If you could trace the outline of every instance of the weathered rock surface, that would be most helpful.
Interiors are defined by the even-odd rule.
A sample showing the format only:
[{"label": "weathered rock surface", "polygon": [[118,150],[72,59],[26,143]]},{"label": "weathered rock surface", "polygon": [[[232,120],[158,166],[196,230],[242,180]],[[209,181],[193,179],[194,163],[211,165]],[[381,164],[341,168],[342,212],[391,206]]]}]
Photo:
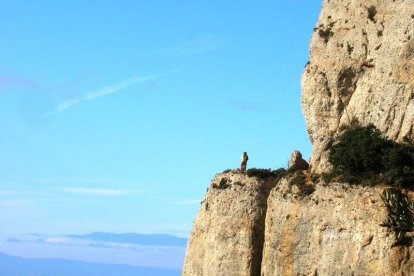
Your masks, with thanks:
[{"label": "weathered rock surface", "polygon": [[302,158],[302,154],[298,151],[296,150],[292,152],[292,153],[288,163],[288,170],[307,170],[309,167],[309,165],[307,161],[306,161]]},{"label": "weathered rock surface", "polygon": [[[183,275],[264,275],[414,275],[414,246],[393,246],[396,237],[380,225],[387,214],[379,195],[385,187],[370,187],[352,186],[342,183],[332,183],[328,185],[296,184],[292,176],[283,178],[275,188],[272,178],[265,182],[256,178],[250,178],[241,172],[230,172],[215,176],[200,209],[187,246]],[[372,123],[389,138],[396,141],[414,140],[414,0],[324,0],[321,14],[311,41],[310,58],[302,77],[302,107],[313,148],[311,163],[313,173],[325,172],[331,168],[327,156],[328,150],[341,127],[355,120],[364,125]],[[303,177],[310,181],[310,173],[305,173]]]},{"label": "weathered rock surface", "polygon": [[302,78],[302,109],[304,113],[310,138],[313,145],[311,165],[314,172],[325,172],[330,166],[327,160],[327,150],[341,125],[348,125],[354,118],[364,125],[372,123],[389,138],[398,141],[405,139],[414,140],[414,0],[400,0],[396,1],[386,0],[375,1],[371,0],[325,0],[310,44],[310,60],[304,71]]},{"label": "weathered rock surface", "polygon": [[264,238],[264,223],[267,206],[267,199],[272,183],[263,181],[256,178],[249,178],[246,174],[236,171],[217,175],[213,180],[203,201],[196,219],[188,242],[184,266],[182,275],[228,276],[233,275],[259,275],[260,271]]},{"label": "weathered rock surface", "polygon": [[271,193],[268,200],[268,209],[265,226],[265,240],[262,267],[262,275],[414,275],[414,247],[391,247],[395,241],[395,234],[389,234],[385,228],[379,226],[383,221],[386,215],[386,210],[383,206],[380,194],[384,188],[362,187],[350,186],[346,184],[333,183],[328,186],[317,185],[315,191],[309,196],[302,198],[294,193],[290,183],[285,178]]},{"label": "weathered rock surface", "polygon": [[[396,242],[394,233],[389,233],[386,228],[380,226],[386,216],[386,212],[380,196],[385,187],[364,187],[338,183],[328,185],[292,184],[292,175],[283,179],[273,188],[274,184],[272,180],[265,182],[256,178],[250,178],[239,172],[231,172],[217,175],[213,180],[199,211],[188,242],[184,266],[182,275],[249,275],[253,276],[288,275],[414,275],[414,246],[392,246]],[[313,185],[312,193],[303,193],[303,186]]]}]

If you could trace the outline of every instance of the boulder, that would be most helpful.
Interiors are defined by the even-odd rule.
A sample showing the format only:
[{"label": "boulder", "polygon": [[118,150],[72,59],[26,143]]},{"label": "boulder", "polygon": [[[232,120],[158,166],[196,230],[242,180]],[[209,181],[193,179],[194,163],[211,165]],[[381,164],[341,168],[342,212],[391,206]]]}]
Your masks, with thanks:
[{"label": "boulder", "polygon": [[288,165],[288,170],[307,170],[309,167],[309,165],[307,161],[306,161],[302,158],[302,154],[298,151],[296,150],[292,152]]}]

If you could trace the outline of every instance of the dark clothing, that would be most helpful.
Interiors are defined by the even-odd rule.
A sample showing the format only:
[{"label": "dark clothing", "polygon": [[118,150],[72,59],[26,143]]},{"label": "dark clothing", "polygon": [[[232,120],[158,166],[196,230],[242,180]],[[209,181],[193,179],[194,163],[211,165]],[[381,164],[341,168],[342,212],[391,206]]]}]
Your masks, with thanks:
[{"label": "dark clothing", "polygon": [[241,164],[240,170],[244,172],[245,170],[246,172],[247,161],[242,161]]}]

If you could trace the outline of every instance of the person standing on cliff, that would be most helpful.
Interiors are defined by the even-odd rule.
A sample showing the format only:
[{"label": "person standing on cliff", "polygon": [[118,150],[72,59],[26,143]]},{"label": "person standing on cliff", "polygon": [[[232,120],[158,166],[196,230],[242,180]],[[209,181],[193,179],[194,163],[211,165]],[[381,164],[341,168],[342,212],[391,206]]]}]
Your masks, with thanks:
[{"label": "person standing on cliff", "polygon": [[249,158],[248,157],[247,153],[245,152],[244,152],[241,158],[241,165],[240,170],[243,172],[247,171],[246,170],[247,162]]}]

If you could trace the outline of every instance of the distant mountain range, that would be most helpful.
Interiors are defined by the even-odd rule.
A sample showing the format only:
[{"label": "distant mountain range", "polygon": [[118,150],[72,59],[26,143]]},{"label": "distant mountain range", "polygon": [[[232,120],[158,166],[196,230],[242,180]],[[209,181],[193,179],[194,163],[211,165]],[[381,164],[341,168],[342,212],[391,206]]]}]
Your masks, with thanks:
[{"label": "distant mountain range", "polygon": [[84,262],[60,259],[29,259],[11,256],[0,252],[0,275],[5,276],[74,276],[72,275],[81,276],[114,276],[137,276],[141,275],[146,276],[176,276],[180,275],[181,271],[172,269],[144,267],[138,267],[126,265],[105,264]]},{"label": "distant mountain range", "polygon": [[185,247],[187,243],[187,238],[182,238],[167,234],[146,234],[126,233],[118,234],[114,233],[98,232],[92,232],[92,233],[81,235],[69,235],[63,236],[69,238],[84,239],[88,240],[105,242],[122,243],[136,244],[148,246],[158,246],[181,247]]},{"label": "distant mountain range", "polygon": [[[34,233],[12,237],[5,238],[5,242],[2,243],[0,238],[0,252],[24,258],[45,259],[49,260],[58,258],[68,260],[74,260],[82,262],[105,264],[123,264],[132,266],[133,268],[140,267],[151,267],[181,270],[184,257],[187,238],[174,236],[169,234],[148,234],[96,232],[98,231],[84,234],[74,234],[69,233],[61,235],[54,235],[38,233]],[[0,269],[0,276],[4,276]]]}]

